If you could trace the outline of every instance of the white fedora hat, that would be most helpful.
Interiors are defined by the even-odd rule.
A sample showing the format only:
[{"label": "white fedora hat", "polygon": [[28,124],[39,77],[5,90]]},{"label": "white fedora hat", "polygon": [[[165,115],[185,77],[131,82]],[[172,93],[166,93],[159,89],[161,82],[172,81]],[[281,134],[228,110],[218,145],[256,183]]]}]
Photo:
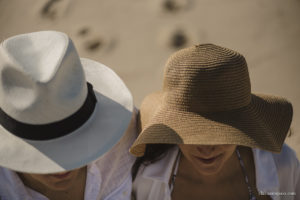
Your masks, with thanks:
[{"label": "white fedora hat", "polygon": [[0,151],[0,166],[17,171],[31,173],[54,173],[78,168],[97,159],[115,145],[120,139],[129,126],[134,108],[131,94],[124,83],[111,69],[100,63],[87,59],[79,58],[75,48],[71,40],[66,34],[54,31],[41,31],[12,37],[2,42],[0,48]]}]

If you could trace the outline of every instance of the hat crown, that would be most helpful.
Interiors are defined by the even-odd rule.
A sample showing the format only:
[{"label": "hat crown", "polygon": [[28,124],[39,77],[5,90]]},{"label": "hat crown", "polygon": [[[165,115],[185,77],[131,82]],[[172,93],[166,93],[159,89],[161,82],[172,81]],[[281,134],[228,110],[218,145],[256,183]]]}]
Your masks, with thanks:
[{"label": "hat crown", "polygon": [[251,89],[249,75],[245,58],[240,54],[232,50],[211,44],[203,44],[187,48],[177,52],[170,57],[166,64],[163,84],[164,98],[163,104],[176,109],[192,111],[193,112],[213,112],[230,110],[239,108],[248,105],[251,100]]},{"label": "hat crown", "polygon": [[11,117],[20,122],[32,124],[43,124],[55,122],[65,118],[71,115],[77,111],[83,103],[87,94],[86,82],[80,59],[72,42],[66,34],[53,31],[42,31],[33,33],[25,34],[9,38],[0,44],[0,103],[1,109]]}]

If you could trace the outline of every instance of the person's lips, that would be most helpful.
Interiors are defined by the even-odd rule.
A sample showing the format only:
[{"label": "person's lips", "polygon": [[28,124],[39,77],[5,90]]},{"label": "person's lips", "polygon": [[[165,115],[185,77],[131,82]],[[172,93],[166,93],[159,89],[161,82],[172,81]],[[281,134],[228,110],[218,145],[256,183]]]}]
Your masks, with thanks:
[{"label": "person's lips", "polygon": [[69,177],[71,173],[72,172],[66,172],[62,173],[59,173],[51,175],[50,176],[55,178],[58,179],[64,179]]},{"label": "person's lips", "polygon": [[220,159],[221,159],[222,155],[223,154],[219,154],[219,155],[211,157],[206,158],[197,156],[195,156],[201,163],[207,165],[212,164]]}]

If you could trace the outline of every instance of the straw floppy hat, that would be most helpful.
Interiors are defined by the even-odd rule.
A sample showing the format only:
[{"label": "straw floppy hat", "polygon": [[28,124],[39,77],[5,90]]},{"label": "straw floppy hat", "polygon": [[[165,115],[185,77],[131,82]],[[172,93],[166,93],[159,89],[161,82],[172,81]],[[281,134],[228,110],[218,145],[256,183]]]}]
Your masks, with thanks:
[{"label": "straw floppy hat", "polygon": [[236,52],[222,47],[211,44],[203,44],[181,50],[173,54],[166,63],[162,91],[150,94],[143,100],[140,110],[140,117],[142,130],[139,136],[131,147],[130,152],[136,156],[143,156],[145,149],[145,144],[161,143],[176,144],[196,144],[200,145],[231,144],[241,145],[268,150],[275,152],[280,152],[282,145],[290,127],[292,116],[292,105],[286,100],[282,98],[266,95],[252,94],[250,84],[249,75],[246,62],[243,56]]},{"label": "straw floppy hat", "polygon": [[130,124],[134,107],[131,94],[123,82],[111,69],[100,63],[87,59],[79,58],[72,41],[63,33],[52,31],[43,31],[12,37],[2,42],[0,48],[0,107],[0,166],[17,171],[32,173],[52,173],[75,169],[85,165],[96,159],[105,153],[118,142]]}]

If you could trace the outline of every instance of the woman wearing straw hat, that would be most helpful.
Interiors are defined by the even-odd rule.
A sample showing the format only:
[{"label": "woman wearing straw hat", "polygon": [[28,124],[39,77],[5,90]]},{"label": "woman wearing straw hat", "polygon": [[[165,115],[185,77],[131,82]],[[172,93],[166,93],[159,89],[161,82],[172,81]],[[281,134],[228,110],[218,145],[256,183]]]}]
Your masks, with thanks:
[{"label": "woman wearing straw hat", "polygon": [[44,31],[14,36],[2,42],[0,48],[0,124],[0,200],[50,200],[84,199],[88,200],[99,199],[109,200],[116,199],[130,199],[131,187],[131,177],[130,170],[135,158],[129,154],[128,149],[136,137],[135,112],[131,94],[121,79],[110,69],[104,65],[88,59],[79,58],[74,46],[69,37],[63,33],[52,31]]},{"label": "woman wearing straw hat", "polygon": [[246,62],[243,56],[234,51],[211,44],[206,44],[195,46],[178,51],[169,58],[166,65],[162,91],[150,94],[144,100],[140,109],[141,132],[129,151],[138,157],[132,169],[133,179],[133,195],[138,200],[201,199],[223,199],[245,199],[249,200],[262,199],[300,199],[300,165],[293,150],[283,143],[289,130],[292,119],[292,105],[284,98],[251,93],[249,76]]}]

